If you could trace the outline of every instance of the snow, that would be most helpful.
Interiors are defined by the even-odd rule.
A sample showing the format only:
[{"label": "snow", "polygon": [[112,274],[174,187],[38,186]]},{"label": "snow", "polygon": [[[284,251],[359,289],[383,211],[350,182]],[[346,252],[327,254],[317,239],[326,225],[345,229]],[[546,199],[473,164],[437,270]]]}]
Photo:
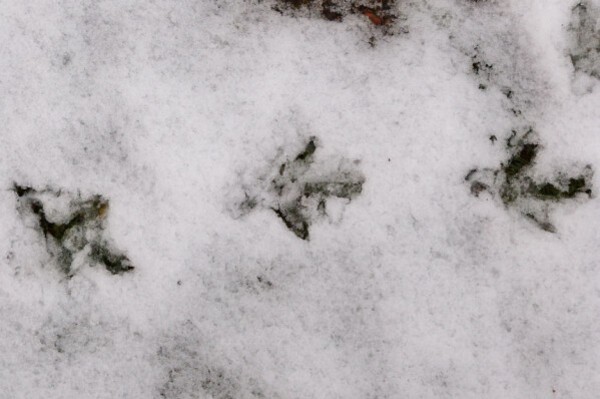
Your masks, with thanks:
[{"label": "snow", "polygon": [[[539,152],[519,173],[519,181],[557,184],[600,166],[600,91],[597,52],[577,64],[570,57],[598,35],[590,21],[582,29],[573,13],[578,1],[450,0],[396,1],[391,12],[399,18],[382,28],[346,5],[342,22],[327,21],[314,10],[273,10],[276,0],[156,1],[125,0],[35,1],[5,3],[0,11],[0,227],[0,398],[43,398],[595,398],[600,387],[600,301],[598,173],[585,176],[591,192],[551,201],[522,190],[519,202],[502,201],[503,180],[493,180],[490,170],[502,175],[514,152],[506,144],[514,129],[519,136],[532,127]],[[111,204],[102,224],[102,236],[130,260],[134,270],[115,275],[87,258],[89,248],[77,250],[73,274],[64,273],[37,219],[13,190],[14,184],[48,192],[43,201],[51,222],[65,224],[79,199],[100,195]],[[346,196],[297,197],[306,184],[350,177],[362,188]],[[290,231],[274,209],[297,206],[310,225],[307,240]],[[525,215],[529,209],[545,209],[556,233],[547,232]],[[475,197],[466,178],[472,169],[488,188]],[[314,162],[293,162],[315,136]],[[599,15],[600,1],[585,0],[590,20]],[[291,182],[279,196],[271,180],[280,178]],[[246,195],[259,205],[243,208]],[[325,212],[314,200],[326,198]],[[282,164],[297,169],[279,174]]]}]

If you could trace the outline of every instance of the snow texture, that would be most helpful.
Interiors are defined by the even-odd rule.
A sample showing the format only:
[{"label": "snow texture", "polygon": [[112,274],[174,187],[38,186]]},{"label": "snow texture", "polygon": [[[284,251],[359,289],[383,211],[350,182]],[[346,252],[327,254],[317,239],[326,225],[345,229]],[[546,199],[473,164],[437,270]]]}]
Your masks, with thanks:
[{"label": "snow texture", "polygon": [[600,157],[600,2],[596,0],[182,0],[34,0],[5,2],[0,9],[0,349],[0,398],[108,398],[297,399],[494,398],[597,398],[600,387],[600,203],[597,198]]}]

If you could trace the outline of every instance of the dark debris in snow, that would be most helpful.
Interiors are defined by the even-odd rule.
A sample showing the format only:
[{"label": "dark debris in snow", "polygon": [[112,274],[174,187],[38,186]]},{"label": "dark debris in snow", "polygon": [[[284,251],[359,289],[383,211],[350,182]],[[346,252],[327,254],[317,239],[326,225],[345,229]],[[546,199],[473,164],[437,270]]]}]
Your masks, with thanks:
[{"label": "dark debris in snow", "polygon": [[304,16],[311,17],[315,16],[329,21],[342,22],[350,15],[356,15],[361,16],[373,26],[381,29],[384,34],[389,35],[394,33],[392,28],[398,19],[395,0],[362,0],[358,1],[342,0],[276,0],[276,4],[273,9],[282,14],[293,16]]}]

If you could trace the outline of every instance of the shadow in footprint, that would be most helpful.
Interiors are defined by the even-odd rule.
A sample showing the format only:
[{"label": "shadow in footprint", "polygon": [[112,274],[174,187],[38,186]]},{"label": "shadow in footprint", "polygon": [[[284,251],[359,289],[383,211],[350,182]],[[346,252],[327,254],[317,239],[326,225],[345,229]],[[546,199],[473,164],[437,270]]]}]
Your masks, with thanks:
[{"label": "shadow in footprint", "polygon": [[540,146],[532,129],[529,129],[517,139],[518,133],[514,130],[506,143],[506,149],[509,154],[508,160],[495,169],[473,169],[466,175],[465,180],[470,183],[470,189],[472,194],[477,197],[484,192],[488,192],[495,197],[499,197],[505,206],[517,210],[545,231],[552,232],[557,231],[551,222],[549,214],[553,204],[572,199],[582,195],[592,197],[591,180],[593,173],[591,166],[587,164],[577,175],[569,175],[565,173],[557,173],[555,179],[543,181],[536,181],[532,176],[531,169],[535,162]]},{"label": "shadow in footprint", "polygon": [[256,194],[245,193],[246,199],[238,206],[244,215],[256,207],[261,206],[270,209],[282,220],[286,227],[298,237],[304,240],[309,240],[309,228],[313,222],[327,214],[327,203],[330,198],[346,199],[349,203],[361,193],[365,178],[356,168],[356,163],[343,160],[333,169],[328,169],[321,164],[316,164],[314,157],[318,147],[318,141],[315,137],[311,137],[300,152],[291,159],[275,166],[277,171],[264,191]]},{"label": "shadow in footprint", "polygon": [[101,264],[113,275],[122,274],[134,269],[127,257],[112,248],[103,236],[104,228],[104,221],[108,213],[109,201],[98,194],[84,200],[80,195],[47,189],[39,190],[14,183],[13,190],[19,199],[21,213],[33,215],[37,221],[39,229],[45,240],[48,251],[54,257],[62,271],[69,277],[73,276],[76,271],[74,267],[74,258],[80,253],[86,253],[92,264]]}]

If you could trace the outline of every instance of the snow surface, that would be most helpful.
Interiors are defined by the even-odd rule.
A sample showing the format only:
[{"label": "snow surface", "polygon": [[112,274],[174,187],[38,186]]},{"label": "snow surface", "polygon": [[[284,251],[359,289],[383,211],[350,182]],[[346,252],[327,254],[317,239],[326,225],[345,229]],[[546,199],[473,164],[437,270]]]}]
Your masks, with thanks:
[{"label": "snow surface", "polygon": [[[497,168],[508,159],[505,143],[512,131],[534,127],[541,149],[529,173],[537,180],[576,174],[585,166],[600,167],[600,90],[597,54],[579,42],[573,0],[397,0],[398,31],[388,36],[359,13],[334,22],[309,15],[275,12],[274,1],[213,0],[6,0],[0,8],[0,256],[0,398],[596,398],[600,389],[600,203],[596,200],[597,173],[591,178],[592,195],[550,203],[548,213],[557,233],[542,230],[515,207],[505,205],[492,192],[473,196],[464,176],[473,168]],[[59,269],[35,220],[23,214],[12,184],[104,197],[111,201],[104,231],[136,268],[115,276],[97,265],[82,265],[71,278]],[[351,199],[330,198],[326,214],[313,217],[308,241],[297,237],[270,208],[276,203],[265,179],[299,153],[313,135],[320,141],[314,159],[324,176],[345,161],[364,177],[361,194]],[[586,1],[590,13],[582,37],[593,40],[600,1]],[[246,191],[256,190],[264,206],[240,212]],[[571,61],[574,54],[592,54],[578,65]],[[473,72],[476,60],[494,67]]]}]

